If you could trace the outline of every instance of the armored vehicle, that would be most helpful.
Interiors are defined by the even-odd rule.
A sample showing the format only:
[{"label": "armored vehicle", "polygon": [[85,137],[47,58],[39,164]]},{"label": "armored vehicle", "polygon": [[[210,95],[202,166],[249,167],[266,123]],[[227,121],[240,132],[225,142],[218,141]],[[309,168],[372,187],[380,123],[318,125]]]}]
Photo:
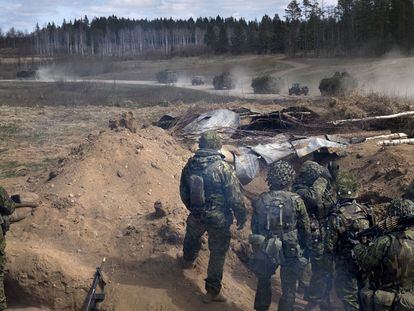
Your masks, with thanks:
[{"label": "armored vehicle", "polygon": [[159,83],[166,84],[172,84],[177,82],[178,81],[178,77],[176,72],[169,70],[166,70],[159,72],[156,74],[156,78]]},{"label": "armored vehicle", "polygon": [[322,95],[327,96],[333,96],[344,95],[352,91],[357,88],[358,84],[356,79],[352,77],[349,73],[345,72],[336,72],[333,76],[329,78],[325,78],[320,81],[319,89]]},{"label": "armored vehicle", "polygon": [[226,72],[222,74],[215,77],[214,77],[213,81],[213,85],[216,90],[230,90],[235,88],[235,86],[234,77],[228,72]]},{"label": "armored vehicle", "polygon": [[290,89],[289,87],[289,95],[295,95],[300,96],[298,95],[303,95],[307,96],[309,92],[309,90],[308,86],[302,86],[298,83],[293,83],[291,87]]}]

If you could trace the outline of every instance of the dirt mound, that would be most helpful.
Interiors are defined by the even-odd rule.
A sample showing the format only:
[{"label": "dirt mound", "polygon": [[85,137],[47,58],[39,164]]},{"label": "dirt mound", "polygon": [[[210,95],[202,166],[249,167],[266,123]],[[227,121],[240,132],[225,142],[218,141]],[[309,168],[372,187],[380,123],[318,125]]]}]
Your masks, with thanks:
[{"label": "dirt mound", "polygon": [[[226,263],[223,286],[224,293],[229,299],[227,304],[206,306],[201,302],[208,259],[207,241],[204,237],[202,250],[195,269],[182,271],[177,259],[181,252],[187,212],[180,199],[178,191],[181,169],[192,154],[164,130],[154,127],[149,127],[133,133],[126,129],[93,133],[54,169],[54,179],[49,179],[47,172],[35,190],[40,196],[42,203],[33,215],[13,225],[8,237],[8,255],[9,259],[7,287],[12,305],[44,307],[56,310],[77,310],[81,308],[96,267],[105,256],[107,261],[104,267],[108,279],[107,296],[103,310],[217,310],[251,310],[256,284],[255,278],[245,266],[249,250],[246,243],[249,231],[248,225],[242,232],[233,231],[233,239]],[[400,195],[403,189],[414,177],[412,146],[398,146],[381,148],[371,142],[350,146],[348,156],[339,161],[343,169],[358,173],[367,199],[379,203]],[[258,193],[266,189],[264,179],[258,179],[246,188],[253,193]],[[277,275],[274,284],[275,301],[280,294],[280,283]],[[303,309],[303,301],[298,299],[297,310]]]},{"label": "dirt mound", "polygon": [[[108,276],[108,295],[104,310],[137,310],[136,305],[144,306],[138,310],[193,310],[197,309],[210,310],[218,307],[203,307],[200,297],[203,291],[208,256],[207,245],[203,243],[203,250],[195,270],[182,271],[177,262],[184,234],[187,212],[179,197],[178,189],[181,169],[191,154],[162,129],[150,127],[133,134],[126,130],[106,132],[89,137],[86,142],[73,150],[69,157],[65,159],[56,177],[48,181],[47,173],[37,190],[43,202],[33,216],[13,225],[8,238],[8,252],[10,259],[7,286],[12,302],[30,306],[42,306],[57,310],[73,310],[81,308],[95,269],[103,257],[108,258],[104,268]],[[241,263],[236,254],[242,246],[238,240],[247,240],[248,228],[243,232],[234,233],[237,240],[233,242],[227,261],[223,290],[233,303],[223,304],[221,310],[244,310],[252,308],[254,293],[254,282],[250,282],[251,275]],[[155,215],[154,205],[161,203],[167,215],[160,218]]]},{"label": "dirt mound", "polygon": [[109,120],[109,128],[113,130],[119,130],[125,128],[129,130],[133,133],[136,133],[138,128],[138,124],[132,112],[125,112],[120,114],[120,115],[113,119]]},{"label": "dirt mound", "polygon": [[379,147],[375,142],[352,145],[349,149],[349,155],[339,161],[340,166],[345,170],[353,172],[358,178],[362,187],[361,195],[365,201],[374,204],[388,202],[394,198],[401,196],[409,184],[414,178],[414,150],[413,146],[406,145],[383,147]]}]

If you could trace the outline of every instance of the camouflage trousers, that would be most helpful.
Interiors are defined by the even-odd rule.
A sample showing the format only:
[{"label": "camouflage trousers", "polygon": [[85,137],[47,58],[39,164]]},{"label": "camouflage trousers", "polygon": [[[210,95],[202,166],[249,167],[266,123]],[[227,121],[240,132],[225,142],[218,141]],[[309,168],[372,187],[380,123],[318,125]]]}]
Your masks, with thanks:
[{"label": "camouflage trousers", "polygon": [[3,231],[0,227],[0,310],[3,310],[7,308],[5,291],[4,288],[4,275],[5,271],[6,257],[5,253],[6,243],[5,238],[3,234]]},{"label": "camouflage trousers", "polygon": [[[293,311],[296,295],[297,284],[301,271],[300,271],[297,258],[287,258],[280,269],[280,273],[282,290],[282,295],[279,301],[278,308],[279,311]],[[272,298],[272,291],[271,278],[278,266],[273,266],[269,263],[263,263],[264,270],[260,271],[255,271],[258,281],[254,306],[254,310],[261,311],[269,310]]]},{"label": "camouflage trousers", "polygon": [[351,271],[347,268],[346,264],[350,263],[339,262],[335,262],[335,273],[334,284],[336,292],[339,298],[342,302],[345,311],[355,311],[360,310],[359,306],[358,291],[358,278],[357,273]]},{"label": "camouflage trousers", "polygon": [[306,300],[312,304],[317,305],[322,309],[330,309],[330,293],[332,288],[332,284],[333,276],[330,272],[328,272],[325,266],[325,262],[323,256],[323,243],[315,243],[312,248],[310,256],[311,266],[312,271],[309,285],[306,289],[304,297]]},{"label": "camouflage trousers", "polygon": [[207,292],[217,295],[221,289],[221,284],[223,276],[223,270],[226,254],[230,245],[231,235],[229,227],[219,228],[205,224],[191,214],[187,220],[186,234],[184,239],[183,254],[184,259],[188,261],[193,261],[196,259],[201,248],[201,238],[207,231],[208,237],[208,245],[210,252],[210,256],[207,274],[207,278],[205,280],[205,288]]}]

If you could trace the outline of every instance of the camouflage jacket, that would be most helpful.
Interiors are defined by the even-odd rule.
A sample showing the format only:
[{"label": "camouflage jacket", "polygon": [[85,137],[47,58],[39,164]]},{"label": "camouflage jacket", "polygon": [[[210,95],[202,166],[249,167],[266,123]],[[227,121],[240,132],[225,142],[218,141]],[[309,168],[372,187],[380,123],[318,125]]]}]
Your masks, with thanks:
[{"label": "camouflage jacket", "polygon": [[[195,156],[190,159],[182,171],[180,186],[180,194],[183,202],[193,215],[207,224],[218,227],[230,226],[233,221],[233,213],[239,224],[245,223],[247,213],[240,187],[240,184],[235,174],[234,170],[228,163],[224,162],[221,154],[213,150],[201,149],[196,152]],[[203,179],[205,202],[202,206],[194,206],[191,201],[191,176],[198,175]]]},{"label": "camouflage jacket", "polygon": [[353,249],[354,245],[351,236],[361,231],[370,227],[371,223],[371,218],[366,208],[355,201],[346,200],[339,203],[334,211],[330,215],[327,224],[324,245],[326,258],[331,264],[333,260],[339,261],[348,266],[348,269],[354,272],[358,270],[353,257]]},{"label": "camouflage jacket", "polygon": [[[284,252],[286,257],[293,257],[297,256],[299,251],[309,249],[311,235],[309,217],[307,213],[305,205],[301,198],[295,193],[284,191],[269,191],[260,195],[253,203],[253,212],[251,226],[253,234],[257,234],[269,237],[273,235],[278,237],[282,240]],[[299,245],[302,250],[298,249]]]},{"label": "camouflage jacket", "polygon": [[376,290],[381,289],[381,290],[397,292],[405,289],[414,290],[414,227],[410,227],[403,231],[393,232],[380,237],[375,240],[367,246],[360,244],[354,248],[355,257],[360,268],[373,276],[374,285]]},{"label": "camouflage jacket", "polygon": [[330,190],[330,182],[323,177],[320,177],[314,181],[312,185],[308,186],[308,185],[304,183],[296,182],[293,187],[293,191],[300,195],[306,206],[309,215],[314,215],[319,220],[323,222],[327,217],[334,202],[332,198],[332,194]]},{"label": "camouflage jacket", "polygon": [[5,189],[0,186],[0,225],[2,226],[4,234],[8,229],[9,223],[9,216],[13,213],[15,209],[15,205],[8,195]]}]

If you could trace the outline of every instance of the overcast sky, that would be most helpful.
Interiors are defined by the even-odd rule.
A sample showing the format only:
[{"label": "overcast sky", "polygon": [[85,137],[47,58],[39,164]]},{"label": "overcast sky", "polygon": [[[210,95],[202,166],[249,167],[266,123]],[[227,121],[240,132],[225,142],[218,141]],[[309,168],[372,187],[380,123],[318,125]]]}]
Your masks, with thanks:
[{"label": "overcast sky", "polygon": [[[151,19],[159,17],[168,17],[179,18],[219,16],[227,17],[231,16],[249,19],[261,18],[265,13],[271,16],[277,13],[284,17],[284,9],[290,0],[185,0],[101,0],[79,1],[75,0],[71,1],[57,0],[0,0],[0,27],[4,32],[12,27],[21,30],[25,30],[32,31],[37,22],[41,27],[51,20],[60,25],[64,18],[69,21],[87,15],[91,19],[96,16],[104,16],[115,15],[120,17],[141,18],[146,18]],[[337,0],[325,0],[325,4],[333,4]]]}]

